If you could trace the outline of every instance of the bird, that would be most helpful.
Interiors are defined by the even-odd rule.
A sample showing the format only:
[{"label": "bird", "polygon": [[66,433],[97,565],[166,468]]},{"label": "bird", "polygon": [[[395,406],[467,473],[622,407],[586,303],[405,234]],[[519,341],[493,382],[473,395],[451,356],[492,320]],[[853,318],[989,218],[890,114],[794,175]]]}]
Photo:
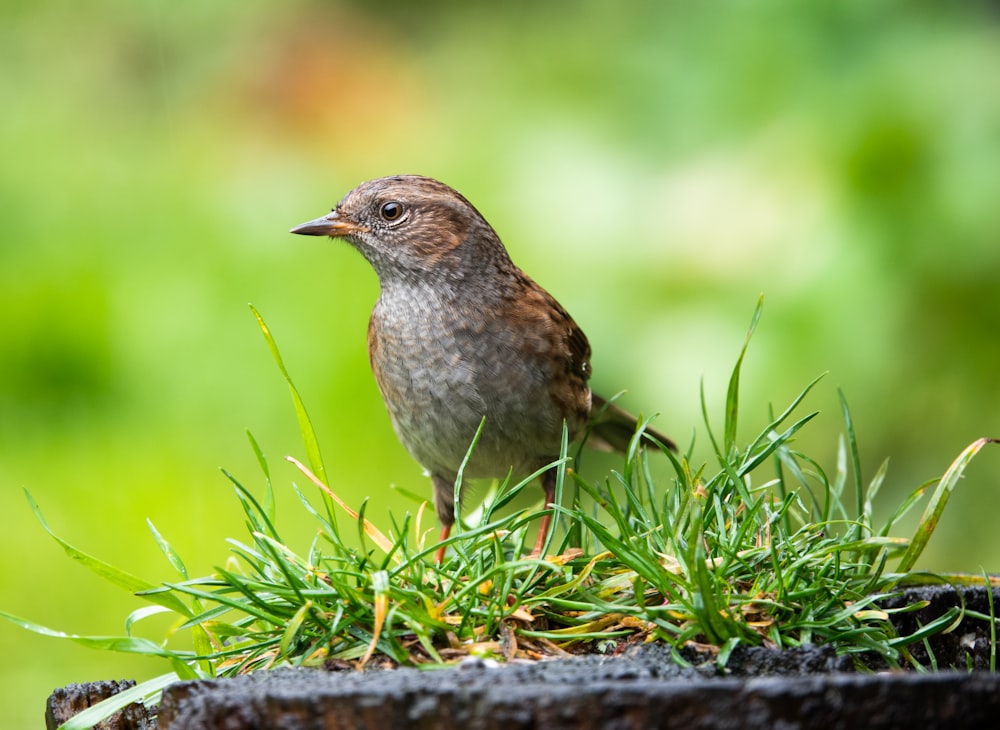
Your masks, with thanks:
[{"label": "bird", "polygon": [[[440,565],[455,518],[455,483],[464,460],[463,480],[529,475],[560,458],[564,422],[571,442],[590,432],[588,444],[624,452],[638,425],[635,417],[590,390],[591,346],[580,327],[556,299],[514,264],[496,231],[461,193],[436,179],[419,175],[395,175],[365,181],[348,192],[330,213],[290,228],[290,233],[344,239],[371,264],[381,287],[369,321],[367,335],[370,364],[395,432],[404,447],[430,476],[441,535],[435,558]],[[532,556],[540,556],[549,533],[557,476],[552,468],[540,476],[545,506]],[[674,441],[647,427],[644,438],[676,451]],[[480,437],[470,454],[469,447],[481,425]]]}]

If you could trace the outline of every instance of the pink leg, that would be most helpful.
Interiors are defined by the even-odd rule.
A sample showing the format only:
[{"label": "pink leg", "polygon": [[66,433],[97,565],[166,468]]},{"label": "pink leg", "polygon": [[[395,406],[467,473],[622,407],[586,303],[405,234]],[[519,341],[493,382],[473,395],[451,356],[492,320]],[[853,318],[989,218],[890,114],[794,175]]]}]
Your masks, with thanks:
[{"label": "pink leg", "polygon": [[[432,478],[434,501],[435,508],[441,525],[440,541],[446,540],[449,536],[455,517],[454,492],[454,477],[449,477],[439,474],[433,474]],[[441,546],[435,553],[435,562],[440,565],[443,561],[445,556],[445,547]]]},{"label": "pink leg", "polygon": [[[540,557],[544,548],[551,527],[552,517],[551,512],[544,514],[541,520],[535,546],[528,557],[535,558]],[[542,476],[542,484],[545,494],[545,508],[549,510],[555,499],[556,473],[554,470],[549,470]]]},{"label": "pink leg", "polygon": [[[435,554],[435,562],[440,565],[443,561],[445,556],[446,546],[441,545]],[[442,542],[449,537],[451,529],[451,524],[442,526],[440,534],[440,541]]]}]

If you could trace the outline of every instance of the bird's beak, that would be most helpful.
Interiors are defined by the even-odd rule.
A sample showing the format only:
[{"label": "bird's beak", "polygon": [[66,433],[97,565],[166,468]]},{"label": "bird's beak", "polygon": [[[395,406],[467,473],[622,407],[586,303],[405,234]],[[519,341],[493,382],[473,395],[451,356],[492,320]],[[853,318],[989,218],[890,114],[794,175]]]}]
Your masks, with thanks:
[{"label": "bird's beak", "polygon": [[324,216],[301,224],[290,229],[290,233],[305,235],[340,237],[346,237],[358,233],[368,231],[365,227],[339,217],[336,210]]}]

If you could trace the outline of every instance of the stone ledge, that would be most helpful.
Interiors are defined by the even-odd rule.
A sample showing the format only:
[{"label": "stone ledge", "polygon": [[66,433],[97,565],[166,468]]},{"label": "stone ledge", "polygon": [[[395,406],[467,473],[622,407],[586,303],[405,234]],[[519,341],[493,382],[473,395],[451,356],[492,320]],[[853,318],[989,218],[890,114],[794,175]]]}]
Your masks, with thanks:
[{"label": "stone ledge", "polygon": [[[588,668],[569,660],[547,663],[548,672],[566,675],[559,680],[511,682],[510,668],[462,668],[430,681],[419,681],[406,670],[364,675],[333,675],[312,670],[283,670],[226,681],[185,683],[166,690],[159,725],[166,730],[186,730],[271,728],[341,730],[381,730],[387,728],[434,728],[438,730],[559,730],[683,728],[687,730],[799,728],[967,728],[992,726],[1000,712],[1000,676],[982,673],[945,672],[932,674],[832,674],[807,677],[721,678],[591,678]],[[362,681],[344,681],[349,676],[361,677]]]},{"label": "stone ledge", "polygon": [[[499,665],[474,659],[443,669],[372,669],[362,672],[288,668],[227,679],[184,682],[165,688],[157,719],[143,706],[131,705],[102,727],[108,730],[248,730],[262,728],[305,730],[420,728],[477,730],[681,728],[685,730],[743,728],[967,728],[993,726],[1000,715],[1000,675],[979,671],[990,666],[989,622],[966,617],[954,630],[910,647],[918,662],[961,671],[855,673],[853,658],[838,655],[828,646],[784,650],[738,647],[729,658],[725,674],[718,673],[711,653],[687,647],[680,653],[692,666],[678,666],[665,645],[651,644],[632,647],[619,656],[588,655],[567,659]],[[886,605],[927,601],[927,608],[896,616],[898,630],[907,635],[957,604],[988,615],[988,594],[984,589],[935,586],[911,590]],[[123,688],[116,683],[96,683],[57,690],[49,700],[48,726]],[[878,669],[879,657],[867,657],[867,666]]]}]

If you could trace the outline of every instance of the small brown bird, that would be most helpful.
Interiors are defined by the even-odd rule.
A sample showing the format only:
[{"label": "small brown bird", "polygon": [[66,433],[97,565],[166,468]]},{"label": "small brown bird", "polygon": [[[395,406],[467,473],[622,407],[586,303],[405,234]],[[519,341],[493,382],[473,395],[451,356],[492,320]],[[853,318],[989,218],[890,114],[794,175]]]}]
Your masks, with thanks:
[{"label": "small brown bird", "polygon": [[[441,540],[447,539],[455,518],[454,488],[457,472],[484,417],[483,431],[464,472],[464,478],[502,478],[512,471],[515,476],[525,476],[559,458],[564,421],[571,440],[581,437],[592,415],[597,416],[591,439],[623,451],[636,428],[636,419],[589,390],[591,350],[587,338],[562,306],[514,264],[493,228],[459,192],[434,179],[409,174],[368,180],[349,192],[330,214],[291,228],[292,233],[345,239],[367,259],[378,275],[381,290],[370,319],[367,336],[371,366],[399,440],[432,477],[435,508],[442,525]],[[548,469],[542,477],[546,507],[554,500],[556,472]],[[533,554],[540,555],[549,529],[551,513],[544,514]],[[648,428],[646,433],[673,450],[673,442]]]}]

